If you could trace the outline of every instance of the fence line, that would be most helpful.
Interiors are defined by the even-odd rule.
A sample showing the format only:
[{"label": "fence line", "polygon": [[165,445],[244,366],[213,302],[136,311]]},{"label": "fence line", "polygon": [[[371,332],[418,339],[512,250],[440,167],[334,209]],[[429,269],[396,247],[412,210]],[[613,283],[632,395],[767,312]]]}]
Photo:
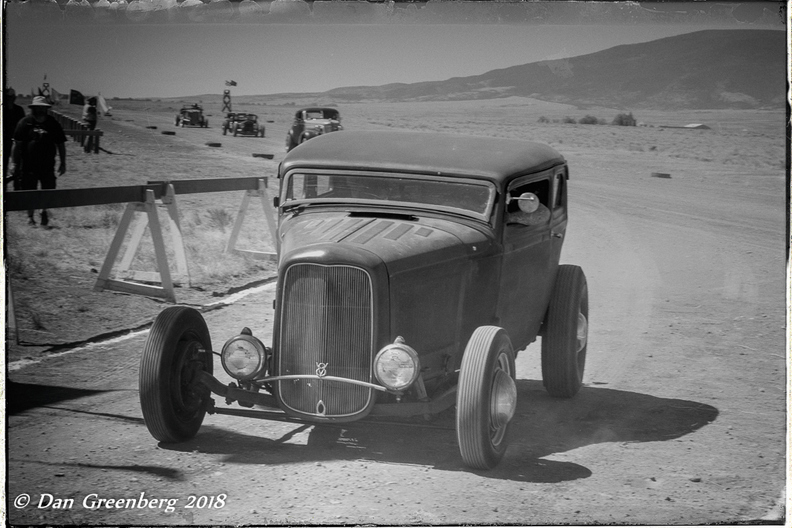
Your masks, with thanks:
[{"label": "fence line", "polygon": [[94,137],[92,152],[98,153],[100,148],[100,138],[104,135],[100,129],[91,130],[81,121],[66,115],[60,113],[56,111],[50,111],[50,113],[61,125],[66,135],[72,137],[74,141],[79,142],[83,148],[87,137]]},{"label": "fence line", "polygon": [[237,191],[254,191],[259,189],[259,180],[264,180],[264,187],[268,187],[268,178],[250,177],[238,177],[236,178],[216,178],[189,180],[160,180],[150,181],[145,185],[45,190],[35,190],[7,192],[4,197],[4,207],[6,211],[20,211],[34,209],[58,208],[136,202],[145,202],[147,190],[153,191],[155,199],[159,200],[166,194],[168,185],[172,185],[176,194],[184,194]]}]

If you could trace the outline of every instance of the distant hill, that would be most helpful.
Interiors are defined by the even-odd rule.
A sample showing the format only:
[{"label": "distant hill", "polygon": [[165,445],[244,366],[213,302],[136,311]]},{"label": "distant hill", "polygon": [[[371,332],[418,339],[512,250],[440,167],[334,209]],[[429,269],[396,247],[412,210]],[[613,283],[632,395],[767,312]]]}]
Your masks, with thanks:
[{"label": "distant hill", "polygon": [[317,95],[338,102],[389,101],[436,101],[486,99],[519,96],[582,106],[594,105],[615,108],[697,109],[778,107],[786,100],[786,35],[784,31],[762,30],[705,30],[643,43],[619,46],[598,52],[571,58],[538,62],[489,71],[480,75],[437,81],[337,88]]}]

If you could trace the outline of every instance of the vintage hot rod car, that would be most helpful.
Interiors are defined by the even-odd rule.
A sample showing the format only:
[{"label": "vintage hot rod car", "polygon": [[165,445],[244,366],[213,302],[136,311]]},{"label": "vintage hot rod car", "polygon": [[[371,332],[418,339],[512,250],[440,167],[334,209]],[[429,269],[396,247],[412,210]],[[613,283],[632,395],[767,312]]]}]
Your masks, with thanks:
[{"label": "vintage hot rod car", "polygon": [[[214,350],[205,321],[196,309],[182,306],[165,309],[155,320],[141,358],[139,389],[144,420],[153,437],[163,442],[181,442],[196,435],[207,412],[322,424],[385,416],[431,416],[455,405],[457,438],[463,462],[474,468],[493,468],[507,448],[507,429],[516,409],[515,355],[541,335],[542,382],[552,397],[572,398],[581,387],[587,349],[589,289],[581,267],[558,264],[568,221],[568,170],[565,158],[549,146],[521,140],[412,132],[381,131],[322,135],[288,154],[279,167],[278,273],[272,344],[264,344],[246,328]],[[212,375],[217,362],[233,381],[229,386]],[[226,404],[215,404],[212,393]]]},{"label": "vintage hot rod car", "polygon": [[245,114],[246,113],[228,112],[223,122],[222,127],[222,131],[223,135],[226,135],[228,131],[232,131],[235,130],[236,124],[236,120],[244,118]]},{"label": "vintage hot rod car", "polygon": [[241,114],[238,113],[234,122],[231,128],[234,136],[244,136],[265,137],[265,127],[258,119],[258,115],[249,113]]},{"label": "vintage hot rod car", "polygon": [[322,107],[311,107],[304,108],[296,112],[292,126],[287,134],[286,141],[286,150],[289,151],[298,145],[314,137],[330,132],[343,130],[340,114],[338,110],[334,108]]},{"label": "vintage hot rod car", "polygon": [[208,121],[203,113],[203,108],[196,103],[189,106],[185,106],[181,108],[174,121],[175,126],[186,127],[184,126],[208,127]]}]

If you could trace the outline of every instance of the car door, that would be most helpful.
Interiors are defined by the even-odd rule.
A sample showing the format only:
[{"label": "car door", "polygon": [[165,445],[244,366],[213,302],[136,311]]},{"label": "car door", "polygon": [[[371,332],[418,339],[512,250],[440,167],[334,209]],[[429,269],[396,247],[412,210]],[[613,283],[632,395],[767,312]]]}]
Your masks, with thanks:
[{"label": "car door", "polygon": [[[507,186],[507,195],[513,199],[506,206],[502,219],[503,255],[499,292],[498,311],[499,325],[506,329],[517,351],[534,340],[544,317],[545,309],[551,293],[558,261],[556,247],[560,248],[551,233],[553,226],[565,225],[565,215],[562,223],[560,213],[554,215],[555,194],[554,189],[558,186],[555,180],[556,170],[552,169],[538,174],[519,177]],[[539,197],[539,202],[550,211],[530,221],[515,221],[513,213],[517,212],[519,202],[514,199],[529,191]]]}]

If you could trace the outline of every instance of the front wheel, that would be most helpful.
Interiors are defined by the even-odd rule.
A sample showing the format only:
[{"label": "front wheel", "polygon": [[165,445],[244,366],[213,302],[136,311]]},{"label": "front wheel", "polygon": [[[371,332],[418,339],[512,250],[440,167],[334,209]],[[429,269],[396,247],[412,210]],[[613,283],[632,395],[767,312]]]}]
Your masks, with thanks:
[{"label": "front wheel", "polygon": [[457,397],[456,429],[460,451],[465,464],[475,469],[492,469],[499,463],[506,451],[508,425],[516,410],[515,360],[511,342],[504,329],[493,326],[483,326],[476,329],[469,341],[464,353],[460,370]]},{"label": "front wheel", "polygon": [[199,382],[200,371],[213,373],[210,336],[204,318],[197,310],[186,307],[172,307],[161,312],[154,322],[144,348],[140,365],[139,390],[141,409],[147,428],[154,438],[162,442],[180,442],[194,437],[202,424],[210,397],[209,389]]},{"label": "front wheel", "polygon": [[553,292],[544,321],[544,333],[542,339],[541,360],[543,383],[550,396],[562,398],[570,398],[576,395],[582,385],[588,342],[588,293],[586,277],[580,267],[571,265],[560,265],[556,277]]}]

